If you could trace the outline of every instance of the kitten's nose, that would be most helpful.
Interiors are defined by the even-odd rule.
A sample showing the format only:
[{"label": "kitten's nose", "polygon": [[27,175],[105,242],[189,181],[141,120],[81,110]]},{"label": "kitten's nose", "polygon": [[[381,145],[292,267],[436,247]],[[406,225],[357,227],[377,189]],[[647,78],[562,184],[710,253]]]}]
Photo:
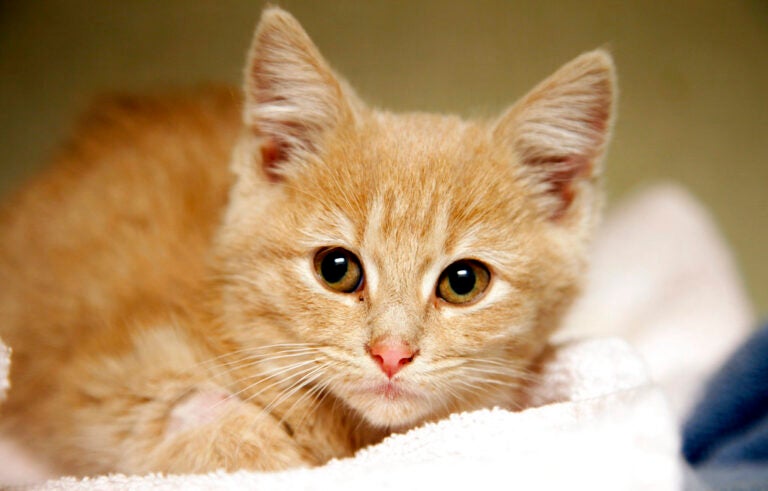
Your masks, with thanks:
[{"label": "kitten's nose", "polygon": [[403,341],[387,340],[375,341],[369,348],[371,356],[381,369],[390,379],[406,365],[412,361],[416,353]]}]

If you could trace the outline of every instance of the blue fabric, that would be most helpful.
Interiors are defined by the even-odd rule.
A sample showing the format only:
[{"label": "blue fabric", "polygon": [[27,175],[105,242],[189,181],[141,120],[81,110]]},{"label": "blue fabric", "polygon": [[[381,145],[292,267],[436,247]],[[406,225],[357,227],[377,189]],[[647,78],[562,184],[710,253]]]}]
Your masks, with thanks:
[{"label": "blue fabric", "polygon": [[695,473],[696,481],[687,483],[686,491],[765,491],[768,487],[768,465],[752,464],[740,464],[735,466],[717,465],[706,465],[696,468]]},{"label": "blue fabric", "polygon": [[733,355],[709,383],[702,399],[684,426],[683,435],[683,454],[692,465],[713,464],[731,464],[755,462],[768,462],[768,323],[763,328],[755,332]]},{"label": "blue fabric", "polygon": [[736,351],[716,375],[708,383],[702,399],[683,427],[683,454],[692,466],[698,478],[713,490],[768,489],[768,323],[763,328],[757,331]]}]

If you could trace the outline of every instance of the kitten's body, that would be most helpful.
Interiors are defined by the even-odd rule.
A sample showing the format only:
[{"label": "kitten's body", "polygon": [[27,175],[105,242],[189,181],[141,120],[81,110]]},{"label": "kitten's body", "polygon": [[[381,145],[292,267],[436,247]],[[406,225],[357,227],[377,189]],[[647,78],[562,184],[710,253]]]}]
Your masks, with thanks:
[{"label": "kitten's body", "polygon": [[[232,92],[209,90],[185,97],[112,100],[95,108],[54,167],[5,205],[0,221],[0,307],[0,335],[14,350],[11,393],[2,417],[11,430],[69,472],[179,472],[241,467],[268,469],[317,464],[349,454],[395,430],[459,410],[521,403],[516,388],[577,291],[587,244],[599,207],[596,170],[610,120],[612,74],[609,59],[602,52],[586,55],[553,76],[497,121],[475,122],[422,114],[398,115],[370,110],[332,73],[293,18],[275,8],[264,15],[248,64],[244,103]],[[436,283],[447,266],[465,258],[483,262],[492,275],[485,292],[465,305],[452,305],[436,295]],[[343,294],[325,287],[311,267],[316,251],[339,246],[358,256],[365,275],[357,290]],[[393,344],[407,351],[393,374],[376,350]]]}]

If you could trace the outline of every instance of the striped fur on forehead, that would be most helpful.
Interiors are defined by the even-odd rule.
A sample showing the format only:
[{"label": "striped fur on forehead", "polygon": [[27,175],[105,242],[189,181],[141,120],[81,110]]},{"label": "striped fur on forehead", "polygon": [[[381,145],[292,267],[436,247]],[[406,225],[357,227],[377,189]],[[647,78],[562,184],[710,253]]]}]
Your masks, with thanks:
[{"label": "striped fur on forehead", "polygon": [[386,282],[387,287],[400,290],[411,289],[410,295],[419,293],[422,301],[430,297],[431,287],[426,288],[418,286],[444,254],[447,231],[448,208],[436,199],[429,201],[427,205],[418,209],[412,206],[389,206],[391,195],[383,194],[373,199],[365,226],[362,245],[362,251],[370,263],[369,268],[376,274],[370,284],[372,293],[378,293],[380,280]]},{"label": "striped fur on forehead", "polygon": [[[526,234],[526,205],[525,194],[508,159],[501,159],[495,154],[489,131],[482,122],[466,122],[455,118],[430,115],[407,115],[375,114],[373,122],[331,142],[323,158],[292,184],[304,201],[305,225],[302,229],[302,241],[308,246],[345,246],[362,255],[369,278],[369,286],[375,286],[382,274],[391,276],[393,281],[435,282],[441,270],[453,261],[464,258],[475,258],[499,267],[514,264],[520,256],[513,248],[519,234]],[[425,286],[418,288],[423,296],[428,292]]]}]

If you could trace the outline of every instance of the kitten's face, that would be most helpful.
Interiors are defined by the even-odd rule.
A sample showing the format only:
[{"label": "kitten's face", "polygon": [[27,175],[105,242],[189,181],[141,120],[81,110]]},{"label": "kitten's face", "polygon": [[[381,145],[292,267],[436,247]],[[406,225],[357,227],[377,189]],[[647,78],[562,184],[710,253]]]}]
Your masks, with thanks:
[{"label": "kitten's face", "polygon": [[[395,115],[368,110],[327,71],[305,83],[334,85],[325,99],[316,97],[319,87],[297,92],[295,78],[306,74],[307,67],[291,72],[291,84],[282,82],[272,66],[266,84],[270,92],[289,86],[298,107],[309,97],[309,105],[294,114],[310,114],[313,120],[278,120],[289,111],[273,109],[291,96],[267,97],[258,80],[245,89],[257,93],[246,103],[246,121],[259,130],[243,137],[234,165],[240,175],[219,241],[229,339],[244,349],[276,344],[270,367],[281,367],[288,386],[297,383],[329,391],[375,425],[399,427],[455,410],[508,402],[514,387],[575,294],[596,207],[589,180],[579,184],[563,165],[570,156],[562,151],[549,159],[561,166],[554,173],[528,169],[534,157],[538,166],[549,163],[542,151],[521,152],[514,135],[526,132],[520,123],[528,108],[517,106],[496,123],[468,123],[455,118],[415,114]],[[297,51],[315,55],[284,17],[274,29],[265,13],[252,56],[253,70],[265,70],[275,35],[297,36]],[[282,66],[291,55],[279,57]],[[319,126],[325,113],[327,127]]]}]

